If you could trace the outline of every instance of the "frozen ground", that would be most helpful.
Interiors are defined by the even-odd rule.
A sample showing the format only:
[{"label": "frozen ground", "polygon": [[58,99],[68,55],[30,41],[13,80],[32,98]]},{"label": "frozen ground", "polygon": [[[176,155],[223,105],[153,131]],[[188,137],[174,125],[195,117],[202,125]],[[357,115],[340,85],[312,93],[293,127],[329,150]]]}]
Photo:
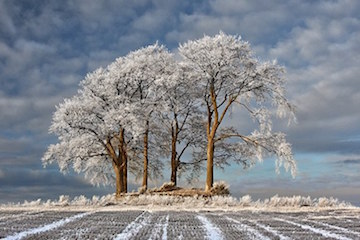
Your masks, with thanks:
[{"label": "frozen ground", "polygon": [[167,211],[137,210],[116,210],[112,207],[103,207],[86,211],[77,211],[73,208],[54,211],[37,209],[0,209],[0,239],[360,239],[360,209],[343,209],[304,211],[288,211],[280,212],[257,210],[225,211]]},{"label": "frozen ground", "polygon": [[360,239],[360,209],[332,198],[326,198],[312,199],[308,197],[297,196],[291,197],[280,197],[276,196],[262,201],[252,201],[251,196],[245,196],[239,199],[219,196],[208,198],[199,196],[185,197],[163,196],[147,194],[138,196],[127,196],[117,200],[111,195],[88,199],[82,196],[71,199],[66,196],[60,196],[58,200],[52,201],[45,201],[40,200],[15,204],[11,203],[0,205],[0,239],[145,239]]}]

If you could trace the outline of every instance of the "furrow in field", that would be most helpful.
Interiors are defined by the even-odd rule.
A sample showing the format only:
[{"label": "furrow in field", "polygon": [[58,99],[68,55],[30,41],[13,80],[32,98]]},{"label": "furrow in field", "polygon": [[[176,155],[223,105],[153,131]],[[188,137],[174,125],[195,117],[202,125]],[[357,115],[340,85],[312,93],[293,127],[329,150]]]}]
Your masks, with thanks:
[{"label": "furrow in field", "polygon": [[5,222],[5,224],[0,227],[0,239],[9,236],[15,235],[16,233],[25,231],[29,229],[37,228],[37,227],[46,225],[50,223],[58,221],[64,218],[70,217],[77,213],[71,212],[56,212],[56,214],[53,212],[44,212],[40,214],[33,215],[30,217],[13,220]]},{"label": "furrow in field", "polygon": [[224,239],[224,237],[220,229],[213,224],[210,220],[203,215],[198,215],[197,217],[203,225],[208,238],[209,240],[215,239],[219,240]]},{"label": "furrow in field", "polygon": [[32,211],[28,212],[25,212],[20,214],[16,214],[7,216],[3,216],[1,220],[0,218],[0,226],[7,225],[5,224],[15,223],[15,225],[17,221],[31,221],[31,220],[39,217],[44,215],[44,213],[39,211]]},{"label": "furrow in field", "polygon": [[21,239],[30,235],[36,234],[48,231],[59,227],[63,225],[79,219],[82,218],[87,215],[91,214],[91,212],[85,212],[87,213],[83,213],[72,216],[68,218],[62,219],[58,221],[45,225],[36,228],[28,229],[28,230],[17,233],[11,236],[6,237],[5,240],[12,240]]},{"label": "furrow in field", "polygon": [[278,231],[268,225],[260,224],[262,223],[257,223],[257,221],[252,220],[248,220],[251,222],[256,225],[256,226],[265,230],[275,236],[275,238],[282,240],[289,240],[292,239],[288,237],[283,235]]},{"label": "furrow in field", "polygon": [[302,220],[302,222],[318,225],[326,228],[327,229],[331,229],[336,231],[336,233],[344,234],[348,234],[353,235],[359,237],[360,237],[360,232],[354,231],[350,229],[334,225],[332,224],[342,224],[346,226],[350,226],[348,224],[341,222],[337,221],[334,223],[330,224],[325,222],[321,222],[317,220],[315,220],[317,221],[308,219],[306,220]]},{"label": "furrow in field", "polygon": [[167,238],[167,230],[169,215],[164,215],[159,217],[157,218],[159,219],[155,219],[155,223],[151,227],[151,234],[148,239],[151,240],[157,239],[161,239],[166,240]]},{"label": "furrow in field", "polygon": [[235,223],[237,228],[242,231],[245,231],[249,238],[252,239],[266,240],[270,240],[270,238],[260,233],[259,231],[252,227],[237,220],[233,218],[226,216],[225,217],[226,219],[231,222]]},{"label": "furrow in field", "polygon": [[115,237],[115,240],[123,240],[130,239],[133,237],[135,237],[138,232],[146,225],[150,223],[151,216],[148,212],[144,212],[141,214],[132,222],[119,234]]},{"label": "furrow in field", "polygon": [[328,231],[323,229],[317,228],[314,227],[306,224],[297,223],[289,220],[278,218],[274,218],[275,220],[280,221],[300,227],[303,229],[308,230],[321,235],[327,238],[332,238],[342,240],[351,240],[351,238]]}]

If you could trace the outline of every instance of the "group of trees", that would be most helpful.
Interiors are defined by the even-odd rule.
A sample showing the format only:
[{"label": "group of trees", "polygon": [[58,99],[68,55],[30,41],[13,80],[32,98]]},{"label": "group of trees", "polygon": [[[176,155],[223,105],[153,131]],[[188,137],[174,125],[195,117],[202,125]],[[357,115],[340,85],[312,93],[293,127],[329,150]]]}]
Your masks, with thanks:
[{"label": "group of trees", "polygon": [[[108,184],[116,181],[116,197],[127,191],[128,172],[141,178],[143,190],[147,189],[149,177],[154,178],[161,176],[164,165],[162,159],[170,159],[171,173],[170,181],[176,185],[179,171],[189,173],[189,178],[198,177],[204,161],[206,161],[206,181],[205,190],[210,191],[214,181],[213,173],[214,165],[221,167],[234,161],[245,166],[250,166],[265,156],[275,155],[277,172],[282,165],[295,176],[296,164],[292,155],[290,144],[286,142],[284,133],[272,132],[272,110],[276,110],[277,116],[281,117],[290,116],[294,111],[285,96],[283,68],[273,62],[260,62],[253,56],[249,44],[238,37],[220,33],[213,37],[205,36],[199,40],[189,41],[178,48],[181,59],[177,59],[163,46],[156,44],[131,52],[127,55],[119,58],[105,68],[100,68],[88,74],[81,83],[77,94],[59,105],[54,114],[50,131],[58,136],[59,143],[50,145],[42,160],[44,165],[56,161],[63,173],[72,168],[77,172],[84,172],[85,177],[93,184]],[[241,108],[250,114],[259,127],[250,134],[241,133],[236,127],[223,127],[224,123],[232,108]],[[189,155],[191,159],[183,158]]]}]

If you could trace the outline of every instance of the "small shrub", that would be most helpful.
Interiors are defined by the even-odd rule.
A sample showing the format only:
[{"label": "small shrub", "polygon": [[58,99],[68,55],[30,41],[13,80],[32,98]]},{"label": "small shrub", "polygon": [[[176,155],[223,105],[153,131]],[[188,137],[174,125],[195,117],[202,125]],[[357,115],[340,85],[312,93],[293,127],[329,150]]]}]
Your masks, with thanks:
[{"label": "small shrub", "polygon": [[214,183],[212,188],[211,189],[211,193],[214,195],[229,195],[230,193],[229,189],[229,185],[225,182],[223,181],[219,181],[221,182],[216,182]]},{"label": "small shrub", "polygon": [[142,186],[138,188],[138,192],[139,194],[143,194],[147,191],[146,187]]},{"label": "small shrub", "polygon": [[159,191],[163,191],[162,192],[166,191],[170,191],[176,189],[175,183],[173,182],[166,182],[168,183],[164,183],[159,189]]}]

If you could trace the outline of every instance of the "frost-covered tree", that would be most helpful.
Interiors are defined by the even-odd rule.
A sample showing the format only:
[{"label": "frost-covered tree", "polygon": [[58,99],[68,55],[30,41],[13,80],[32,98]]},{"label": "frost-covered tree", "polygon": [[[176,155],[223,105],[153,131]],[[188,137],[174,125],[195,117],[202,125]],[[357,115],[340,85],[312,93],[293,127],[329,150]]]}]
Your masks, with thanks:
[{"label": "frost-covered tree", "polygon": [[78,173],[85,172],[85,178],[90,180],[91,184],[110,184],[114,182],[114,173],[115,171],[116,197],[127,190],[127,170],[125,166],[125,160],[126,152],[124,142],[124,132],[121,126],[121,121],[114,124],[114,120],[109,118],[109,114],[112,110],[112,95],[110,89],[108,71],[101,68],[87,75],[85,79],[81,82],[81,87],[77,95],[69,99],[65,99],[57,108],[49,131],[58,135],[59,143],[50,145],[42,160],[45,166],[55,161],[57,162],[62,172],[67,172],[71,167]]},{"label": "frost-covered tree", "polygon": [[194,161],[191,159],[183,160],[184,156],[186,152],[190,153],[192,148],[196,148],[203,139],[201,136],[202,127],[198,127],[201,120],[201,116],[197,102],[198,93],[189,80],[189,77],[186,70],[177,64],[173,64],[172,68],[174,71],[171,77],[166,80],[162,86],[163,88],[162,101],[165,105],[164,111],[160,111],[155,121],[160,124],[159,130],[155,136],[158,139],[157,144],[161,144],[166,152],[170,155],[171,170],[170,181],[176,186],[177,183],[178,169],[188,169],[188,165],[200,164],[200,162]]},{"label": "frost-covered tree", "polygon": [[[120,57],[106,68],[101,68],[87,75],[85,79],[81,82],[78,94],[59,105],[54,115],[50,131],[58,136],[59,143],[50,145],[43,158],[43,165],[57,161],[61,171],[65,172],[72,168],[77,172],[84,172],[87,179],[94,184],[108,184],[113,182],[115,171],[116,197],[127,190],[127,174],[129,169],[135,176],[139,176],[140,165],[138,156],[143,155],[143,187],[147,189],[148,169],[154,178],[161,176],[162,164],[160,160],[161,147],[154,143],[149,145],[154,140],[152,134],[157,128],[156,124],[151,118],[154,113],[163,111],[164,107],[162,97],[167,89],[163,87],[165,80],[170,88],[171,82],[167,79],[173,75],[174,59],[165,47],[156,44],[130,53],[124,57]],[[149,154],[152,158],[149,164]]]},{"label": "frost-covered tree", "polygon": [[[145,191],[148,185],[149,167],[152,171],[154,177],[161,175],[162,163],[160,159],[162,151],[160,144],[148,144],[155,141],[152,135],[156,135],[157,123],[153,117],[158,113],[164,111],[165,107],[163,99],[166,92],[171,85],[175,66],[173,55],[163,46],[156,44],[131,52],[125,57],[119,68],[116,68],[120,78],[127,83],[128,101],[128,114],[127,118],[129,123],[130,129],[135,137],[142,135],[143,143],[142,147],[143,153],[143,177],[142,186]],[[149,159],[150,155],[151,161]]]},{"label": "frost-covered tree", "polygon": [[[207,168],[205,191],[210,191],[213,184],[213,177],[214,157],[218,149],[222,151],[221,155],[227,156],[223,161],[228,161],[230,157],[238,162],[247,163],[252,163],[257,159],[261,160],[265,155],[273,155],[277,156],[276,165],[277,172],[283,163],[286,170],[290,169],[293,176],[296,172],[296,163],[293,157],[290,144],[286,142],[284,133],[272,132],[271,107],[277,108],[277,117],[284,117],[288,113],[292,114],[293,110],[284,93],[285,80],[283,76],[284,69],[274,62],[262,62],[257,60],[251,52],[250,45],[239,37],[226,35],[222,32],[213,37],[207,36],[195,41],[189,41],[178,48],[183,60],[183,64],[187,66],[193,75],[193,86],[197,85],[202,94],[202,101],[206,109],[206,126],[207,144],[206,148]],[[225,128],[221,125],[229,113],[230,109],[235,107],[242,108],[248,112],[259,124],[259,129],[255,130],[249,135],[242,133],[236,128]],[[235,143],[233,138],[241,140]]]}]

